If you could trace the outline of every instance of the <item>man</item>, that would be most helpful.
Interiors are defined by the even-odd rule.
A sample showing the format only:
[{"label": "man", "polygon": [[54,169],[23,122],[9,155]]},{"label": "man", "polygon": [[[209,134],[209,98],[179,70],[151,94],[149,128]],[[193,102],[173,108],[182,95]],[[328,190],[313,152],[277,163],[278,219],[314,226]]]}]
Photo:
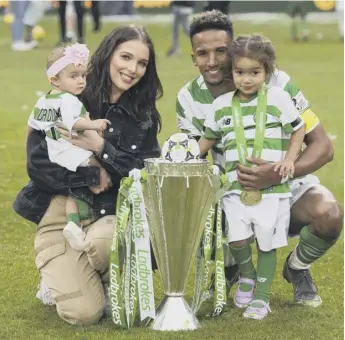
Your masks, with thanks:
[{"label": "man", "polygon": [[193,1],[172,1],[171,6],[173,15],[172,32],[173,38],[172,45],[167,53],[167,57],[181,54],[180,53],[179,44],[179,30],[180,24],[184,32],[187,36],[189,33],[189,29],[188,25],[189,19],[189,15],[193,13],[195,2]]},{"label": "man", "polygon": [[[336,241],[342,229],[343,217],[343,211],[331,192],[319,183],[318,178],[310,174],[332,160],[333,156],[333,146],[315,114],[311,111],[310,106],[303,94],[291,81],[289,76],[284,71],[276,71],[270,81],[271,85],[279,86],[289,93],[294,103],[306,125],[305,148],[295,163],[295,179],[290,181],[290,186],[293,197],[292,202],[290,228],[290,234],[300,235],[300,239],[296,248],[287,258],[284,265],[283,276],[287,281],[293,284],[295,303],[304,304],[316,307],[321,305],[322,301],[312,280],[309,270],[310,265],[324,254]],[[192,56],[193,63],[200,70],[200,75],[191,81],[179,91],[177,101],[178,127],[183,131],[198,137],[203,134],[204,123],[206,115],[212,114],[211,105],[213,100],[222,94],[235,90],[230,76],[231,66],[228,55],[228,48],[233,38],[233,31],[232,24],[227,16],[218,11],[203,12],[193,20],[190,27],[190,37],[193,51]],[[239,165],[237,170],[239,182],[244,186],[259,189],[267,188],[281,182],[281,178],[278,173],[274,171],[274,165],[259,159],[252,159],[251,163],[256,167],[247,167]],[[224,169],[224,158],[217,144],[212,150],[213,162]],[[232,278],[226,275],[228,280]]]}]

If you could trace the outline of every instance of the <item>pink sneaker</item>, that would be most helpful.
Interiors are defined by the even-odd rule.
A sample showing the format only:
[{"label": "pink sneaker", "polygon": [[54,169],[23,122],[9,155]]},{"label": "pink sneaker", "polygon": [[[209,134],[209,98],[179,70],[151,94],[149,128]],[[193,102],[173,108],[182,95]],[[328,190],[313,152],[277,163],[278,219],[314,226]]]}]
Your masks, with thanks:
[{"label": "pink sneaker", "polygon": [[268,303],[262,300],[253,300],[246,310],[244,311],[243,315],[245,318],[249,318],[259,320],[263,320],[268,314],[271,310]]},{"label": "pink sneaker", "polygon": [[[252,302],[253,298],[254,291],[255,285],[255,280],[244,278],[239,278],[237,289],[234,295],[234,302],[236,306],[240,308],[244,308],[246,307]],[[251,290],[249,291],[245,291],[241,290],[241,286],[242,284],[251,285]]]}]

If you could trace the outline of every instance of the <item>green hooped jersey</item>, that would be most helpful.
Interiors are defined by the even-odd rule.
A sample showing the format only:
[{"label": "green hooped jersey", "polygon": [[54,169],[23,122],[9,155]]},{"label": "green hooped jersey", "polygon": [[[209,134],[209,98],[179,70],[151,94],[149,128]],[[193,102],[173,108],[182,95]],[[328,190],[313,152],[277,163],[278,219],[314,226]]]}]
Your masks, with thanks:
[{"label": "green hooped jersey", "polygon": [[[176,107],[178,123],[178,128],[194,136],[200,136],[204,134],[204,124],[207,117],[214,114],[212,104],[214,100],[206,85],[202,76],[200,75],[185,85],[178,93]],[[290,77],[283,71],[277,70],[272,74],[268,86],[276,86],[281,88],[288,93],[291,99],[301,116],[306,125],[306,133],[310,132],[319,122],[318,118],[309,110],[310,105],[308,101],[304,96],[301,90],[292,83]],[[213,147],[212,152],[213,162],[217,165],[224,171],[225,167],[225,161],[222,150],[222,145],[218,144]],[[308,116],[305,120],[304,114],[308,112]]]},{"label": "green hooped jersey", "polygon": [[[288,149],[290,138],[290,134],[302,127],[304,124],[297,109],[291,100],[290,95],[280,87],[274,86],[270,86],[267,90],[266,121],[264,128],[263,144],[260,157],[265,160],[271,162],[278,162],[284,159],[285,154]],[[233,112],[234,108],[228,104],[232,103],[234,92],[229,92],[218,97],[212,104],[214,114],[207,117],[204,123],[205,128],[204,135],[206,138],[219,140],[222,148],[225,162],[225,171],[230,181],[232,182],[231,191],[239,193],[242,189],[237,180],[236,168],[239,161],[237,137],[235,133],[235,118]],[[258,97],[255,96],[250,99],[239,103],[241,110],[245,142],[249,156],[252,154],[256,132],[257,118]],[[263,194],[274,194],[280,197],[285,197],[290,196],[289,185],[286,183],[270,187],[269,189],[263,190]]]}]

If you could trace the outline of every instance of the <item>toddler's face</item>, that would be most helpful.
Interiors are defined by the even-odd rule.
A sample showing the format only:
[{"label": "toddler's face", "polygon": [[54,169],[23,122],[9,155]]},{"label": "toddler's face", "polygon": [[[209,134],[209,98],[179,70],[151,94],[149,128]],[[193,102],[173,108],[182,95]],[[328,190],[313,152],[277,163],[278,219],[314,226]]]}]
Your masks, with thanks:
[{"label": "toddler's face", "polygon": [[55,82],[52,84],[57,87],[59,90],[68,92],[72,94],[77,95],[81,94],[84,89],[86,85],[86,79],[87,67],[83,65],[74,66],[76,65],[70,64],[65,68],[61,71],[59,73],[56,77]]},{"label": "toddler's face", "polygon": [[244,57],[240,57],[233,60],[233,75],[234,83],[236,87],[244,97],[249,97],[256,93],[261,87],[265,81],[266,77],[266,72],[263,64],[256,60],[250,59]]}]

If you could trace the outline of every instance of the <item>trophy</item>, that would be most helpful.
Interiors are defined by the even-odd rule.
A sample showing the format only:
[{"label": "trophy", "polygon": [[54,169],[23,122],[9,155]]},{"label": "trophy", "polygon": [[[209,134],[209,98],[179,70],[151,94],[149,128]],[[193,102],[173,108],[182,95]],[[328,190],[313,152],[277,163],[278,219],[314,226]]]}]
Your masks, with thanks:
[{"label": "trophy", "polygon": [[220,182],[217,176],[210,174],[208,161],[197,159],[190,162],[180,162],[176,163],[163,159],[146,159],[144,163],[148,176],[144,192],[144,197],[149,228],[150,238],[160,274],[163,282],[165,297],[156,311],[156,318],[149,323],[152,329],[165,331],[192,330],[199,328],[199,322],[184,298],[184,292],[186,281],[198,248],[204,229],[206,219],[211,205],[215,200],[216,194],[220,187]]}]

